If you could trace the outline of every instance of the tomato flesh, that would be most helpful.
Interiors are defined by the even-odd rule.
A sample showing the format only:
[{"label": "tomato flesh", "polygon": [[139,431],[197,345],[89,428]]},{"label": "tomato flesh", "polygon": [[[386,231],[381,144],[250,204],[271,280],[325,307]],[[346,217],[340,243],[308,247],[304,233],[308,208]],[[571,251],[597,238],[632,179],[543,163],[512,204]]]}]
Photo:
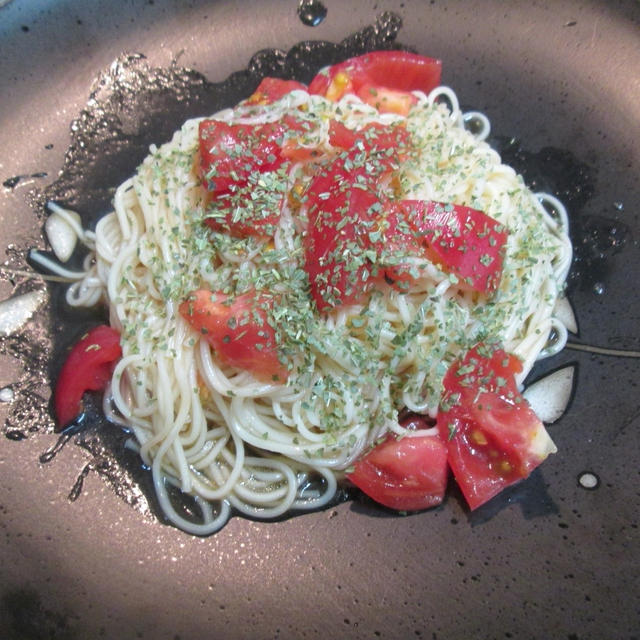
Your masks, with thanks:
[{"label": "tomato flesh", "polygon": [[282,122],[257,125],[241,124],[230,124],[214,120],[200,121],[199,129],[200,174],[211,204],[206,222],[212,229],[243,237],[250,235],[270,235],[273,226],[278,223],[283,193],[279,193],[278,188],[283,182],[282,172],[288,160],[282,149],[288,137],[304,129],[304,125],[293,117],[287,115]]},{"label": "tomato flesh", "polygon": [[382,127],[374,123],[356,132],[333,120],[329,129],[331,145],[343,150],[319,171],[307,188],[308,212],[309,224],[303,243],[305,252],[305,268],[309,277],[312,297],[319,311],[324,312],[338,306],[359,302],[367,295],[374,283],[372,279],[378,276],[375,257],[379,242],[378,223],[387,199],[380,191],[380,179],[399,167],[400,158],[407,153],[409,135],[404,127]]},{"label": "tomato flesh", "polygon": [[406,292],[419,274],[414,271],[414,267],[408,262],[407,257],[426,258],[424,248],[417,239],[415,233],[408,225],[402,201],[388,201],[384,203],[381,216],[377,220],[376,229],[378,233],[370,234],[369,239],[373,238],[371,245],[376,251],[377,263],[383,271],[386,282],[400,292]]},{"label": "tomato flesh", "polygon": [[409,92],[417,90],[427,93],[440,84],[441,72],[441,61],[403,51],[379,51],[358,56],[332,66],[316,75],[309,86],[309,93],[322,95],[332,100],[338,100],[348,93],[354,93],[367,103],[377,107],[381,111],[390,111],[405,115],[415,100]]},{"label": "tomato flesh", "polygon": [[476,509],[508,486],[528,476],[555,448],[542,423],[518,391],[515,376],[523,367],[516,357],[495,346],[480,344],[471,349],[450,367],[444,378],[444,392],[437,423],[440,436],[447,444],[449,465],[471,509]]},{"label": "tomato flesh", "polygon": [[191,293],[179,308],[179,312],[192,328],[199,332],[213,348],[221,361],[232,367],[250,372],[255,378],[265,381],[286,381],[289,372],[279,359],[275,330],[269,323],[268,311],[274,303],[273,298],[266,294],[251,292],[234,297],[230,297],[222,293],[201,289]]},{"label": "tomato flesh", "polygon": [[347,150],[353,147],[356,143],[358,139],[358,135],[356,131],[350,129],[343,124],[336,120],[331,120],[329,123],[329,141],[332,146]]},{"label": "tomato flesh", "polygon": [[456,283],[459,288],[487,293],[495,291],[499,284],[502,271],[503,253],[508,234],[505,228],[495,220],[481,211],[464,206],[430,201],[407,200],[403,202],[409,225],[414,229],[416,236],[423,245],[429,258],[458,279]]},{"label": "tomato flesh", "polygon": [[291,80],[286,80],[270,77],[265,77],[261,82],[254,93],[246,100],[246,104],[266,105],[275,102],[294,90],[308,90],[304,84]]},{"label": "tomato flesh", "polygon": [[376,193],[368,186],[362,189],[354,189],[341,163],[337,162],[329,168],[328,172],[318,176],[310,183],[307,193],[310,204],[308,213],[309,225],[303,243],[305,254],[305,269],[309,278],[311,295],[319,312],[324,312],[336,307],[357,302],[370,290],[373,284],[369,277],[371,273],[371,265],[366,253],[366,227],[363,223],[369,216],[370,209],[378,200]]},{"label": "tomato flesh", "polygon": [[215,120],[204,120],[199,123],[200,167],[202,177],[209,192],[216,194],[229,192],[235,185],[246,183],[251,173],[255,171],[263,172],[277,169],[284,162],[280,155],[280,145],[278,141],[282,139],[284,132],[284,127],[278,123],[269,123],[261,125],[231,124]]},{"label": "tomato flesh", "polygon": [[395,113],[400,115],[407,116],[412,106],[418,102],[417,98],[410,93],[391,89],[381,86],[377,86],[370,84],[364,84],[358,89],[357,94],[360,99],[367,104],[374,107],[381,113]]},{"label": "tomato flesh", "polygon": [[348,479],[376,502],[392,509],[403,511],[416,511],[436,506],[442,502],[447,484],[447,447],[437,435],[397,438],[390,434],[383,442],[379,444],[355,463],[353,471],[347,474]]},{"label": "tomato flesh", "polygon": [[54,395],[54,405],[57,422],[56,430],[60,430],[73,421],[82,411],[81,405],[82,397],[86,391],[100,391],[105,389],[111,377],[115,364],[122,356],[119,333],[114,329],[105,325],[101,325],[92,329],[75,344],[64,363],[58,378]]}]

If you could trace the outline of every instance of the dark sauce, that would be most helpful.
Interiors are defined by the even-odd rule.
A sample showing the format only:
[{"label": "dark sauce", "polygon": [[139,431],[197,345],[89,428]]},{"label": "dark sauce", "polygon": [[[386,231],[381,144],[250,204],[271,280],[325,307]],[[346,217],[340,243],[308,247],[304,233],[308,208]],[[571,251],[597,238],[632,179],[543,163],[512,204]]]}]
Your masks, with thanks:
[{"label": "dark sauce", "polygon": [[[380,13],[376,21],[337,44],[323,41],[302,41],[287,51],[276,49],[261,50],[252,57],[246,69],[234,73],[221,83],[210,83],[200,72],[174,65],[167,68],[151,67],[142,54],[122,55],[96,81],[86,106],[71,126],[71,141],[58,180],[32,194],[31,203],[37,216],[42,218],[45,204],[49,199],[80,212],[85,226],[91,227],[108,211],[115,188],[130,176],[146,156],[150,144],[164,144],[186,119],[210,114],[235,104],[252,93],[266,75],[309,82],[321,67],[379,49],[410,49],[395,41],[403,22],[395,12]],[[21,440],[27,424],[51,434],[53,426],[46,398],[68,348],[90,326],[106,320],[105,310],[70,310],[65,303],[63,286],[50,285],[51,301],[48,337],[34,336],[30,329],[3,342],[0,349],[29,364],[22,380],[13,385],[17,395],[13,411],[3,431],[9,439]],[[73,427],[61,434],[55,444],[41,455],[40,463],[51,463],[59,451],[70,442],[84,449],[90,458],[70,490],[69,501],[80,497],[86,476],[97,472],[119,497],[146,516],[166,521],[157,503],[150,473],[141,465],[138,455],[124,446],[130,435],[107,422],[99,408],[99,399],[85,396],[85,412]],[[547,148],[533,155],[523,149],[517,140],[496,138],[490,143],[502,153],[504,161],[519,170],[533,189],[551,191],[567,204],[574,220],[594,191],[595,171],[563,151]],[[177,512],[197,523],[200,512],[193,499],[174,489],[168,490]],[[319,2],[299,2],[299,18],[320,24],[323,5]],[[615,232],[609,227],[606,237],[624,238],[626,231],[618,225]],[[355,497],[346,488],[338,492],[335,503]],[[70,263],[70,269],[79,266],[83,257],[78,251]],[[300,15],[301,7],[310,14]]]},{"label": "dark sauce", "polygon": [[10,440],[17,441],[25,440],[28,436],[25,432],[18,429],[8,429],[5,433],[6,438]]},{"label": "dark sauce", "polygon": [[8,189],[13,189],[18,186],[20,182],[27,181],[31,181],[35,179],[45,178],[48,174],[45,172],[37,172],[32,174],[22,175],[18,175],[11,177],[7,179],[2,182],[2,186]]},{"label": "dark sauce", "polygon": [[[51,349],[51,338],[42,321],[43,312],[38,312],[31,323],[17,335],[0,338],[0,352],[23,364],[23,369],[11,385],[13,396],[8,408],[9,412],[3,428],[4,435],[9,439],[17,441],[26,439],[29,435],[43,430],[48,431],[52,429],[53,425],[47,399],[50,394],[51,385],[49,372]],[[27,292],[20,287],[17,288],[18,293]]]},{"label": "dark sauce", "polygon": [[[590,291],[598,295],[604,294],[604,284],[614,266],[613,257],[623,249],[630,239],[630,230],[628,226],[612,217],[588,214],[586,205],[595,193],[597,174],[596,169],[572,155],[569,151],[546,146],[537,152],[525,151],[517,138],[497,138],[488,140],[501,155],[503,162],[511,166],[522,175],[528,186],[534,191],[543,191],[555,195],[567,208],[570,219],[570,235],[574,250],[574,259],[567,283],[569,296],[574,290]],[[621,205],[613,203],[611,208],[619,211]]]},{"label": "dark sauce", "polygon": [[40,464],[45,464],[51,462],[56,456],[70,440],[74,434],[70,432],[65,432],[59,436],[55,444],[50,448],[40,455],[39,460]]}]

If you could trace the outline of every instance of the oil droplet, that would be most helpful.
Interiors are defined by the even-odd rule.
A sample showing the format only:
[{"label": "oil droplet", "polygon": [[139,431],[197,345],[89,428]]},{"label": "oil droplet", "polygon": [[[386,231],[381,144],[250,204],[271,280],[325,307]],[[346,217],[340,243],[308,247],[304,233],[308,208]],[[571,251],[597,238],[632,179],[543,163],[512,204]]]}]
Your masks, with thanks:
[{"label": "oil droplet", "polygon": [[3,181],[2,186],[8,189],[14,189],[23,177],[24,176],[19,176],[14,176]]},{"label": "oil droplet", "polygon": [[327,8],[318,0],[301,0],[298,7],[298,15],[302,23],[308,26],[314,27],[319,25],[325,18],[327,14]]},{"label": "oil droplet", "polygon": [[81,494],[83,487],[84,480],[92,469],[93,469],[93,465],[90,463],[85,466],[76,480],[68,496],[68,500],[71,502],[75,502]]},{"label": "oil droplet", "polygon": [[55,445],[41,455],[39,459],[40,463],[45,464],[49,462],[54,459],[54,458],[70,439],[74,434],[72,433],[62,433],[58,439]]},{"label": "oil droplet", "polygon": [[7,431],[5,435],[7,439],[14,441],[20,441],[26,439],[27,435],[22,431],[15,429]]},{"label": "oil droplet", "polygon": [[11,402],[15,399],[15,394],[13,390],[10,386],[0,389],[0,402],[7,403]]},{"label": "oil droplet", "polygon": [[17,175],[7,179],[2,182],[2,186],[8,189],[14,189],[21,181],[47,177],[47,172],[38,172],[28,175]]},{"label": "oil droplet", "polygon": [[600,282],[598,282],[594,284],[593,288],[593,292],[597,295],[603,295],[605,291],[605,285]]},{"label": "oil droplet", "polygon": [[589,490],[594,490],[598,488],[600,484],[600,479],[594,472],[586,471],[581,473],[578,477],[578,483],[580,487]]}]

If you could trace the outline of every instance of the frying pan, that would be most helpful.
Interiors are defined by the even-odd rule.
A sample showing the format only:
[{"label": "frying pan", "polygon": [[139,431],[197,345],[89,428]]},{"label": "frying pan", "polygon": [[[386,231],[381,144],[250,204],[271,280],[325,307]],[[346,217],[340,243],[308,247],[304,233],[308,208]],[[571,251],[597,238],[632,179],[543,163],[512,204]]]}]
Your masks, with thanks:
[{"label": "frying pan", "polygon": [[[0,634],[6,638],[315,638],[637,638],[640,633],[638,574],[639,363],[637,358],[568,350],[534,370],[534,377],[566,364],[576,365],[577,385],[568,413],[549,429],[560,450],[527,480],[471,515],[453,486],[441,508],[406,517],[391,514],[362,499],[344,501],[327,510],[269,523],[233,518],[221,532],[206,538],[191,537],[156,518],[145,472],[119,448],[122,443],[98,437],[110,429],[94,414],[90,433],[57,448],[47,404],[61,351],[93,317],[68,314],[54,285],[48,301],[20,339],[1,339],[0,387],[11,386],[15,398],[0,406],[4,437],[0,438]],[[404,46],[444,60],[444,82],[454,87],[463,105],[486,112],[493,125],[493,141],[534,187],[554,190],[569,206],[577,261],[568,287],[580,326],[573,342],[617,350],[638,351],[640,302],[635,289],[640,266],[637,238],[640,228],[640,4],[634,0],[607,2],[567,0],[549,2],[322,0],[327,14],[314,28],[300,20],[297,0],[247,2],[158,0],[105,2],[14,0],[0,8],[0,176],[5,184],[0,193],[3,261],[23,267],[26,248],[40,245],[43,195],[60,197],[89,220],[108,208],[109,189],[135,168],[149,142],[162,143],[186,116],[213,113],[219,100],[239,99],[264,70],[306,74],[347,50],[323,45],[294,46],[309,40],[339,43],[353,34],[348,46]],[[119,113],[122,138],[98,138],[104,153],[84,154],[69,124],[81,114],[92,91],[98,102],[110,93],[109,67],[119,57],[154,79],[180,76],[185,84],[165,105],[161,93],[138,93],[136,85],[113,113]],[[17,277],[0,281],[1,298],[38,286]],[[588,491],[578,480],[585,471],[595,475],[597,486]],[[203,82],[220,83],[236,72],[221,93]]]}]

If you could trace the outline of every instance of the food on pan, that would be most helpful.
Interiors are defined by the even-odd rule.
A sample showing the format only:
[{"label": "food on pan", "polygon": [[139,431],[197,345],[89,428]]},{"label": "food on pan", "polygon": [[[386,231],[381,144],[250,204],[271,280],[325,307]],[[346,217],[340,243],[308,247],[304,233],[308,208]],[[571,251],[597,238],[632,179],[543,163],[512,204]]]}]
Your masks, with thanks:
[{"label": "food on pan", "polygon": [[[339,485],[355,485],[379,503],[402,512],[423,509],[442,502],[450,470],[471,508],[478,507],[509,485],[525,477],[556,448],[544,427],[521,394],[522,382],[554,333],[560,350],[567,332],[554,314],[572,258],[562,205],[553,203],[560,216],[551,216],[543,204],[551,197],[533,193],[484,140],[489,123],[479,114],[480,134],[468,131],[454,92],[440,85],[441,62],[402,51],[383,51],[360,56],[321,71],[309,85],[267,77],[253,94],[234,108],[186,122],[169,143],[153,148],[135,174],[117,189],[111,212],[81,238],[91,249],[83,278],[68,289],[67,302],[78,307],[107,303],[109,325],[92,329],[71,351],[54,392],[59,428],[67,426],[82,410],[82,392],[103,388],[106,417],[130,430],[143,462],[150,466],[160,504],[173,524],[198,535],[222,528],[233,511],[258,518],[276,518],[290,511],[319,508],[334,501]],[[178,512],[170,500],[170,485],[193,497],[202,514],[198,523]]]}]

